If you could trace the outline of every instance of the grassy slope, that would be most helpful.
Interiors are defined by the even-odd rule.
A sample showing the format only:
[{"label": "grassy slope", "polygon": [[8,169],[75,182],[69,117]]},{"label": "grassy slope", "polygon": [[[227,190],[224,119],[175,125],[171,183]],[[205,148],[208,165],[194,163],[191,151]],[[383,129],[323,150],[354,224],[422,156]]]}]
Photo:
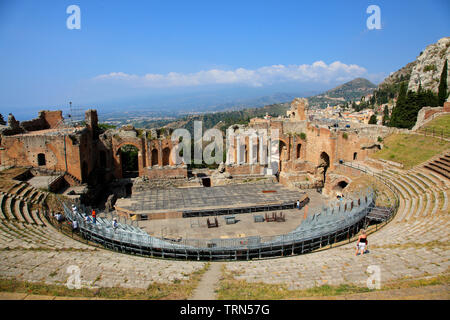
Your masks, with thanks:
[{"label": "grassy slope", "polygon": [[86,288],[78,289],[70,289],[63,285],[59,285],[40,283],[35,283],[13,279],[0,279],[0,292],[9,292],[24,293],[38,295],[69,297],[99,298],[110,299],[123,299],[146,300],[183,300],[188,298],[192,295],[193,291],[198,285],[201,278],[209,267],[207,263],[204,268],[195,272],[190,275],[190,279],[182,281],[176,280],[169,284],[155,283],[151,284],[147,289],[132,289],[115,287],[113,288],[100,288],[90,289]]},{"label": "grassy slope", "polygon": [[408,169],[421,163],[442,152],[448,148],[450,148],[450,142],[427,136],[411,134],[394,134],[384,139],[384,148],[370,156],[373,158],[398,162],[403,164],[405,169]]},{"label": "grassy slope", "polygon": [[439,135],[442,131],[444,134],[444,136],[450,136],[450,115],[448,114],[436,118],[431,121],[423,127],[423,128],[436,130],[434,131]]}]

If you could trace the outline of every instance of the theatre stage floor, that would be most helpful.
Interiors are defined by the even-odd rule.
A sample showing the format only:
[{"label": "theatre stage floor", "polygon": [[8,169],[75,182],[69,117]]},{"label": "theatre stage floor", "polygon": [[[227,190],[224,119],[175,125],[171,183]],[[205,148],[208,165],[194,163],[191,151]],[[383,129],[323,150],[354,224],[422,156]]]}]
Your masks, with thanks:
[{"label": "theatre stage floor", "polygon": [[135,192],[130,198],[118,199],[115,206],[137,213],[148,214],[154,212],[194,210],[198,210],[210,208],[227,208],[239,206],[247,206],[274,203],[280,203],[294,201],[302,197],[302,192],[289,189],[279,184],[244,184],[240,185],[233,185],[212,187],[160,189],[152,189],[140,192]]},{"label": "theatre stage floor", "polygon": [[[262,222],[254,223],[253,215],[263,215],[264,217],[265,212],[236,214],[235,217],[237,221],[235,224],[226,224],[224,216],[217,216],[219,227],[215,228],[207,228],[207,217],[164,219],[139,221],[139,226],[148,233],[153,236],[174,239],[184,238],[194,239],[233,238],[253,236],[269,236],[287,233],[293,230],[303,221],[306,208],[299,210],[295,209],[285,210],[277,210],[276,213],[283,212],[286,218],[286,222]],[[309,214],[314,213],[328,200],[314,190],[308,190],[307,193],[310,199],[307,210]],[[241,195],[240,199],[244,198],[249,199],[250,193],[246,192]],[[300,193],[295,191],[291,195],[296,199]],[[280,198],[281,194],[275,193],[271,193],[272,196],[276,195]],[[214,221],[214,216],[209,217],[210,221]],[[224,202],[228,203],[229,198],[226,197]],[[270,198],[275,199],[275,197]]]}]

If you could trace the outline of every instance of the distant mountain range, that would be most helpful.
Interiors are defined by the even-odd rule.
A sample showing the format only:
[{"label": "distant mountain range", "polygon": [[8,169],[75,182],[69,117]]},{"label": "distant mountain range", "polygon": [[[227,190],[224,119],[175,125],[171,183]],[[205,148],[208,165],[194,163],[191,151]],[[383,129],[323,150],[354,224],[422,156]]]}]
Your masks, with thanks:
[{"label": "distant mountain range", "polygon": [[[193,121],[201,121],[203,125],[203,131],[213,127],[223,130],[234,124],[246,124],[251,118],[262,117],[267,114],[273,117],[284,116],[290,107],[290,102],[299,95],[279,93],[271,96],[267,96],[256,99],[248,100],[244,103],[237,105],[230,103],[228,110],[219,112],[207,112],[200,114],[192,114],[178,117],[178,119],[171,121],[145,121],[135,124],[137,125],[149,128],[155,128],[162,126],[172,129],[183,128],[193,131]],[[360,100],[360,98],[372,92],[377,86],[366,79],[358,78],[336,87],[321,94],[308,97],[311,107],[326,107],[328,103],[334,105],[348,101]],[[245,108],[246,103],[250,103],[255,107],[249,108]],[[278,103],[266,104],[266,101],[276,101]],[[218,110],[224,110],[224,105],[222,105]]]}]

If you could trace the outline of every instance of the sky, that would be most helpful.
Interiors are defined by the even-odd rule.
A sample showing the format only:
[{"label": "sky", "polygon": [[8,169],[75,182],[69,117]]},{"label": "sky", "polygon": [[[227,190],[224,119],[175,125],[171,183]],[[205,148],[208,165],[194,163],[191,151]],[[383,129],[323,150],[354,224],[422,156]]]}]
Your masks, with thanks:
[{"label": "sky", "polygon": [[[71,100],[75,105],[106,108],[116,106],[125,109],[131,106],[133,100],[154,101],[148,107],[158,109],[157,97],[180,97],[211,92],[231,99],[253,92],[256,96],[277,92],[305,92],[327,90],[341,83],[362,76],[377,84],[387,76],[415,59],[425,47],[450,34],[450,1],[399,1],[299,1],[232,1],[167,1],[41,0],[0,0],[0,113],[6,115],[11,112],[19,119],[42,109],[66,108]],[[380,7],[381,29],[369,29],[366,22],[372,14],[366,11],[371,4]],[[65,11],[73,4],[80,8],[80,29],[68,29],[67,22],[73,13]]]}]

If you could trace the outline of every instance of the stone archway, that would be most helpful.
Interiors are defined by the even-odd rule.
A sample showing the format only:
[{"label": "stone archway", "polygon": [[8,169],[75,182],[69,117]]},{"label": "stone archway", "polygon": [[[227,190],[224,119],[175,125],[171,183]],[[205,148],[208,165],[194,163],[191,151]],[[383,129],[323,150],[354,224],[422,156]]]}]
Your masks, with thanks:
[{"label": "stone archway", "polygon": [[139,176],[139,162],[138,158],[139,154],[139,150],[136,146],[129,144],[124,144],[119,150],[119,157],[121,165],[122,173],[122,177],[127,178],[134,178]]},{"label": "stone archway", "polygon": [[127,175],[124,171],[124,164],[124,160],[126,160],[126,155],[124,158],[124,152],[128,151],[123,149],[133,149],[134,153],[131,160],[132,162],[132,170],[125,170],[126,171],[133,171],[133,174],[128,176],[138,176],[143,173],[144,163],[143,145],[138,141],[129,139],[131,140],[120,141],[121,143],[113,147],[114,152],[113,157],[114,158],[115,174],[116,178],[124,178],[124,173]]},{"label": "stone archway", "polygon": [[159,164],[159,160],[158,155],[159,157],[158,150],[156,148],[151,151],[151,165],[154,166]]},{"label": "stone archway", "polygon": [[337,191],[341,191],[345,189],[349,183],[347,181],[343,180],[340,181],[335,185],[333,189]]},{"label": "stone archway", "polygon": [[169,147],[167,147],[162,150],[162,164],[163,166],[167,166],[170,165],[170,155],[171,151]]},{"label": "stone archway", "polygon": [[286,142],[280,139],[278,142],[279,144],[279,166],[278,171],[280,174],[283,168],[283,161],[288,161],[289,159],[287,146]]}]

